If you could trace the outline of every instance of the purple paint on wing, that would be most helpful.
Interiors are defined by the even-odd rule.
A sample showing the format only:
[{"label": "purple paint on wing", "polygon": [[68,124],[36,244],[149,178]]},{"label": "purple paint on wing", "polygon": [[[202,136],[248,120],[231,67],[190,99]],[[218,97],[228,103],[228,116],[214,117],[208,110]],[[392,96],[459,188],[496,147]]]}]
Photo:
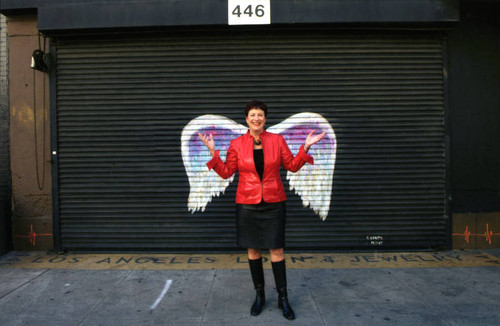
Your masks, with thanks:
[{"label": "purple paint on wing", "polygon": [[[296,144],[303,144],[305,141],[309,133],[314,130],[316,135],[322,133],[320,132],[327,131],[321,128],[321,124],[317,123],[299,123],[299,124],[291,126],[285,130],[282,134],[289,145]],[[313,147],[320,148],[330,148],[334,145],[335,141],[330,134],[326,133],[323,139]]]},{"label": "purple paint on wing", "polygon": [[[218,126],[209,126],[198,129],[199,133],[206,135],[212,134],[217,149],[219,149],[224,152],[226,151],[229,146],[231,140],[239,136],[238,134],[229,129]],[[207,151],[207,149],[197,133],[195,133],[190,137],[189,144],[189,155],[192,157],[196,157],[199,152],[203,151]]]}]

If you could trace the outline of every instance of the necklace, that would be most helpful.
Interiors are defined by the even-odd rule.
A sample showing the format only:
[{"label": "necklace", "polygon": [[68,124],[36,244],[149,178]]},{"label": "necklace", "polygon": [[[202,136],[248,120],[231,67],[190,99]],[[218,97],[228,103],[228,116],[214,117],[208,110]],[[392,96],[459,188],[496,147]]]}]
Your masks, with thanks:
[{"label": "necklace", "polygon": [[262,144],[262,142],[259,138],[258,140],[254,139],[253,141],[254,145],[258,145],[257,146]]}]

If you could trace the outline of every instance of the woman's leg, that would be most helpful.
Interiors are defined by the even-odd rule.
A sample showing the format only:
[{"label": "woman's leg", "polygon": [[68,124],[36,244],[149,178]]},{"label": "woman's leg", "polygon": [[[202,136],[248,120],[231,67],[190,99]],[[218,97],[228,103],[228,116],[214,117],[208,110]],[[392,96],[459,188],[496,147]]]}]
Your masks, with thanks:
[{"label": "woman's leg", "polygon": [[248,259],[254,260],[256,259],[260,259],[261,257],[261,250],[259,249],[255,249],[249,248],[247,249],[248,253]]},{"label": "woman's leg", "polygon": [[271,262],[276,262],[283,261],[284,259],[284,249],[282,248],[278,249],[269,249],[270,254],[271,258]]},{"label": "woman's leg", "polygon": [[288,319],[291,320],[295,319],[295,315],[288,301],[287,294],[286,266],[284,256],[284,252],[283,247],[279,249],[270,249],[271,257],[271,262],[274,276],[276,284],[276,288],[278,293],[278,306],[283,312],[283,316]]},{"label": "woman's leg", "polygon": [[251,315],[256,316],[260,314],[265,303],[265,293],[264,289],[265,285],[263,267],[262,259],[260,249],[254,249],[248,248],[248,258],[252,279],[256,292],[256,296],[253,304],[251,308]]}]

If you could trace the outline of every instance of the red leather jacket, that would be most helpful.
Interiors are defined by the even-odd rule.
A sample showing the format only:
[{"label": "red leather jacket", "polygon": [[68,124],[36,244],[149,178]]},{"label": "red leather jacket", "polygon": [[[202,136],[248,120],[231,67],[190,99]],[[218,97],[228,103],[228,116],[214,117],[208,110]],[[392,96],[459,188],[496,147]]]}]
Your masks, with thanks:
[{"label": "red leather jacket", "polygon": [[207,164],[208,168],[213,169],[220,176],[225,179],[230,178],[238,169],[239,173],[239,181],[237,189],[236,200],[236,204],[256,204],[260,203],[262,199],[269,204],[286,200],[285,190],[279,172],[281,166],[290,171],[296,172],[306,163],[314,164],[313,158],[304,152],[303,146],[300,147],[299,152],[294,158],[283,137],[284,136],[263,131],[260,136],[262,142],[264,158],[264,170],[262,183],[256,170],[253,155],[253,138],[247,130],[247,133],[231,141],[227,154],[225,163],[219,158],[219,150],[216,151],[213,157]]}]

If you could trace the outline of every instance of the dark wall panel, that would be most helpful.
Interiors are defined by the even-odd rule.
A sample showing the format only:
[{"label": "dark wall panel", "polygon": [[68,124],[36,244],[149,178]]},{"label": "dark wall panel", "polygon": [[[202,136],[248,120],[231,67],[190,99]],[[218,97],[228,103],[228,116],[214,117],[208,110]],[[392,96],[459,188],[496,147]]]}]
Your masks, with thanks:
[{"label": "dark wall panel", "polygon": [[334,128],[337,138],[337,157],[333,180],[333,193],[327,219],[323,222],[292,192],[288,192],[287,247],[294,249],[349,248],[423,248],[445,245],[448,232],[445,199],[443,56],[442,39],[429,35],[413,34],[404,36],[374,33],[341,33],[328,30],[291,30],[182,32],[146,37],[74,39],[57,39],[57,104],[59,205],[62,248],[69,249],[159,249],[227,250],[235,248],[234,201],[236,179],[220,197],[215,197],[204,212],[189,213],[187,207],[189,184],[182,161],[180,139],[183,128],[191,120],[203,114],[219,114],[244,125],[243,107],[250,99],[260,99],[269,104],[268,126],[275,125],[293,114],[307,111],[321,114]]},{"label": "dark wall panel", "polygon": [[500,136],[500,72],[500,36],[500,1],[461,1],[462,14],[461,21],[449,34],[449,94],[450,104],[451,168],[453,209],[453,213],[478,212],[500,212],[500,147],[498,143]]}]

